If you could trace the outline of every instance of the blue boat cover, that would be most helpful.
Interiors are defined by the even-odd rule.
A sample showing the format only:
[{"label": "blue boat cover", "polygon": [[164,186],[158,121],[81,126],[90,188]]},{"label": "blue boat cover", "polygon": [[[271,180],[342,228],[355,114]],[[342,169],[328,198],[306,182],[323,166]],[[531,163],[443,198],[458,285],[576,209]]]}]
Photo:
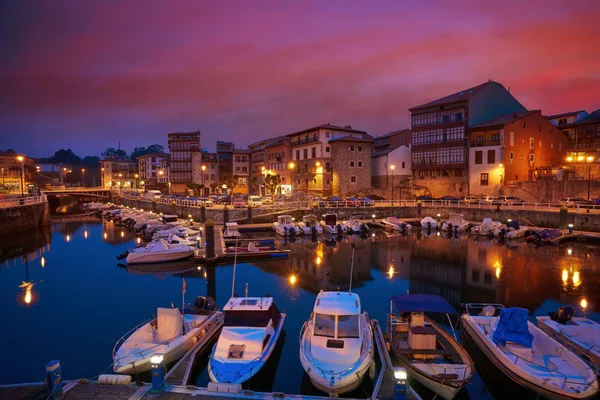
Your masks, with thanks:
[{"label": "blue boat cover", "polygon": [[516,308],[506,308],[501,310],[498,323],[493,335],[494,340],[503,345],[508,341],[519,344],[526,347],[532,348],[533,336],[528,330],[528,310],[514,307]]},{"label": "blue boat cover", "polygon": [[456,312],[452,306],[448,302],[438,295],[420,294],[408,294],[404,295],[397,295],[392,297],[391,300],[399,312],[430,312],[452,314],[456,314]]}]

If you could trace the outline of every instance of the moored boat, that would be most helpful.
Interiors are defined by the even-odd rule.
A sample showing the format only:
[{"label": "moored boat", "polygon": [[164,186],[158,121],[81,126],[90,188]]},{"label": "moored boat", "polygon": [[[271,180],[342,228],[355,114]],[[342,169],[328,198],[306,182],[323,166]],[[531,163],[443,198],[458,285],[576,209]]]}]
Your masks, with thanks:
[{"label": "moored boat", "polygon": [[345,222],[347,229],[348,233],[359,234],[367,233],[370,229],[365,223],[361,223],[356,217],[352,217],[347,221]]},{"label": "moored boat", "polygon": [[283,236],[287,236],[298,235],[300,232],[299,228],[294,223],[291,215],[279,215],[276,222],[274,222],[272,226],[276,233]]},{"label": "moored boat", "polygon": [[361,308],[360,298],[357,294],[349,292],[327,292],[321,291],[317,296],[311,317],[305,323],[300,333],[300,362],[315,387],[331,396],[336,396],[353,390],[360,385],[364,376],[374,365],[373,335],[368,316]]},{"label": "moored boat", "polygon": [[412,228],[412,226],[404,221],[400,220],[399,218],[395,217],[391,216],[393,217],[386,217],[385,219],[381,220],[381,223],[386,227],[384,228],[389,229],[395,231],[410,231]]},{"label": "moored boat", "polygon": [[323,233],[323,229],[321,225],[317,221],[317,217],[313,214],[310,214],[303,216],[303,220],[297,224],[301,232],[306,235],[310,235],[312,234],[319,235]]},{"label": "moored boat", "polygon": [[471,232],[473,234],[483,236],[488,236],[493,235],[494,231],[502,226],[502,222],[494,221],[490,218],[484,218],[482,223],[476,225],[472,227]]},{"label": "moored boat", "polygon": [[[446,399],[452,399],[472,378],[474,371],[473,361],[457,340],[423,313],[439,313],[446,314],[452,327],[448,314],[456,314],[452,306],[439,296],[422,294],[395,295],[390,301],[390,312],[387,319],[388,324],[387,330],[392,350],[401,363],[405,365],[412,377],[428,388]],[[398,314],[391,313],[395,305]]]},{"label": "moored boat", "polygon": [[429,229],[436,229],[438,224],[434,219],[428,216],[427,216],[421,220],[420,223],[422,227],[422,228]]},{"label": "moored boat", "polygon": [[463,232],[469,227],[470,223],[466,220],[462,214],[451,213],[449,215],[449,219],[442,224],[442,231],[459,232]]},{"label": "moored boat", "polygon": [[281,333],[286,314],[280,313],[271,297],[232,297],[223,308],[224,316],[223,328],[213,349],[208,364],[208,371],[210,379],[214,382],[237,384],[247,381],[261,369],[271,355]]},{"label": "moored boat", "polygon": [[239,231],[239,227],[237,223],[238,222],[227,222],[226,224],[225,222],[226,229],[223,233],[223,237],[228,238],[234,238],[239,237],[242,235]]},{"label": "moored boat", "polygon": [[597,377],[591,366],[529,321],[527,309],[513,308],[505,309],[503,305],[495,304],[466,304],[466,313],[461,316],[461,329],[463,333],[463,340],[471,340],[491,363],[510,379],[525,389],[550,399],[583,399],[593,397],[598,391]]},{"label": "moored boat", "polygon": [[118,340],[113,349],[113,368],[115,373],[133,374],[150,370],[151,366],[150,358],[156,353],[162,354],[166,364],[176,361],[184,355],[193,345],[202,331],[211,323],[215,322],[222,316],[215,308],[213,299],[204,297],[198,297],[191,308],[186,308],[184,314],[177,308],[158,308],[156,318],[142,323],[131,330]]},{"label": "moored boat", "polygon": [[334,234],[339,234],[346,233],[347,229],[346,225],[338,222],[336,214],[326,214],[324,220],[320,221],[320,225],[325,233]]},{"label": "moored boat", "polygon": [[154,263],[172,261],[183,259],[192,256],[195,248],[188,245],[177,243],[169,243],[162,238],[150,243],[143,247],[139,247],[128,253],[126,258],[127,264],[148,263]]}]

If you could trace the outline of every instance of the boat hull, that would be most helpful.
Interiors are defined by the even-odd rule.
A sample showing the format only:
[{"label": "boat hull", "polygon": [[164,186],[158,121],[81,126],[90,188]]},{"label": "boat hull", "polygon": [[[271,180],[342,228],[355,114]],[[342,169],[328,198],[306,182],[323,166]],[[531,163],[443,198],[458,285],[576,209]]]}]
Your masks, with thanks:
[{"label": "boat hull", "polygon": [[163,253],[155,252],[142,252],[138,253],[134,252],[128,254],[126,260],[128,264],[145,264],[166,262],[184,259],[189,257],[193,255],[193,250],[189,249],[188,250],[177,252],[167,252]]},{"label": "boat hull", "polygon": [[558,392],[554,390],[549,390],[547,387],[539,385],[523,377],[519,372],[518,368],[512,368],[502,361],[481,337],[478,332],[478,328],[463,315],[461,318],[461,333],[466,336],[471,340],[489,361],[502,373],[511,380],[523,388],[531,391],[548,399],[554,399],[558,400],[567,398],[574,399],[584,399],[589,398],[595,395],[597,391],[597,383],[596,389],[585,394],[581,393],[577,396]]}]

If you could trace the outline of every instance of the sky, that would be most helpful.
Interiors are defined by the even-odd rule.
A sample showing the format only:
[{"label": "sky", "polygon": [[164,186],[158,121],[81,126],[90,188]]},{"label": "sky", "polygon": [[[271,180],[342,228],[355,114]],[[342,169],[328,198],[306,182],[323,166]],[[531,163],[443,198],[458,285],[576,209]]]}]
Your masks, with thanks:
[{"label": "sky", "polygon": [[409,108],[491,80],[502,83],[527,109],[540,109],[546,115],[584,109],[590,112],[600,108],[600,1],[507,0],[498,2],[476,0],[430,1],[362,1],[349,0],[297,1],[112,0],[94,1],[64,0],[26,0],[0,3],[0,150],[9,148],[32,157],[50,156],[59,148],[70,148],[80,156],[99,156],[109,146],[131,152],[135,146],[167,145],[167,132],[202,132],[202,147],[214,151],[217,140],[233,141],[238,149],[263,139],[290,133],[326,123],[362,129],[374,136],[410,127]]}]

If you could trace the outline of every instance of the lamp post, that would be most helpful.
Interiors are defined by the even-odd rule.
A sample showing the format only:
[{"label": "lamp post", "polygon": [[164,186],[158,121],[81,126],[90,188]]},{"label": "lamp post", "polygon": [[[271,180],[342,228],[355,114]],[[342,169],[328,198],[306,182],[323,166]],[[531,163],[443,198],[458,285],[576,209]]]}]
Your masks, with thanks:
[{"label": "lamp post", "polygon": [[293,194],[293,183],[294,179],[293,175],[295,166],[295,162],[291,162],[288,164],[288,168],[291,172],[290,173],[290,196],[294,195]]},{"label": "lamp post", "polygon": [[104,172],[105,168],[103,167],[101,167],[101,183],[103,190],[104,188]]},{"label": "lamp post", "polygon": [[206,169],[206,165],[202,165],[201,167],[202,173],[202,196],[206,195],[205,194],[205,178],[204,174]]},{"label": "lamp post", "polygon": [[392,183],[391,192],[391,205],[393,208],[394,202],[394,195],[393,197],[394,191],[394,174],[395,166],[393,163],[390,167],[392,175],[392,180],[391,178]]},{"label": "lamp post", "polygon": [[588,156],[586,159],[586,160],[588,164],[588,186],[587,201],[590,202],[591,181],[591,165],[594,160],[594,157],[592,156]]},{"label": "lamp post", "polygon": [[85,184],[85,168],[83,168],[81,169],[82,175],[82,183],[83,187],[87,186]]},{"label": "lamp post", "polygon": [[266,187],[265,185],[266,173],[267,175],[266,171],[267,171],[264,165],[263,167],[262,165],[261,170],[261,175],[263,180],[262,184],[263,188],[263,196],[266,196]]},{"label": "lamp post", "polygon": [[22,156],[18,156],[17,159],[21,164],[21,188],[22,196],[20,197],[24,197],[24,157]]},{"label": "lamp post", "polygon": [[134,176],[135,178],[135,189],[137,190],[139,187],[138,182],[139,174],[136,173]]}]

